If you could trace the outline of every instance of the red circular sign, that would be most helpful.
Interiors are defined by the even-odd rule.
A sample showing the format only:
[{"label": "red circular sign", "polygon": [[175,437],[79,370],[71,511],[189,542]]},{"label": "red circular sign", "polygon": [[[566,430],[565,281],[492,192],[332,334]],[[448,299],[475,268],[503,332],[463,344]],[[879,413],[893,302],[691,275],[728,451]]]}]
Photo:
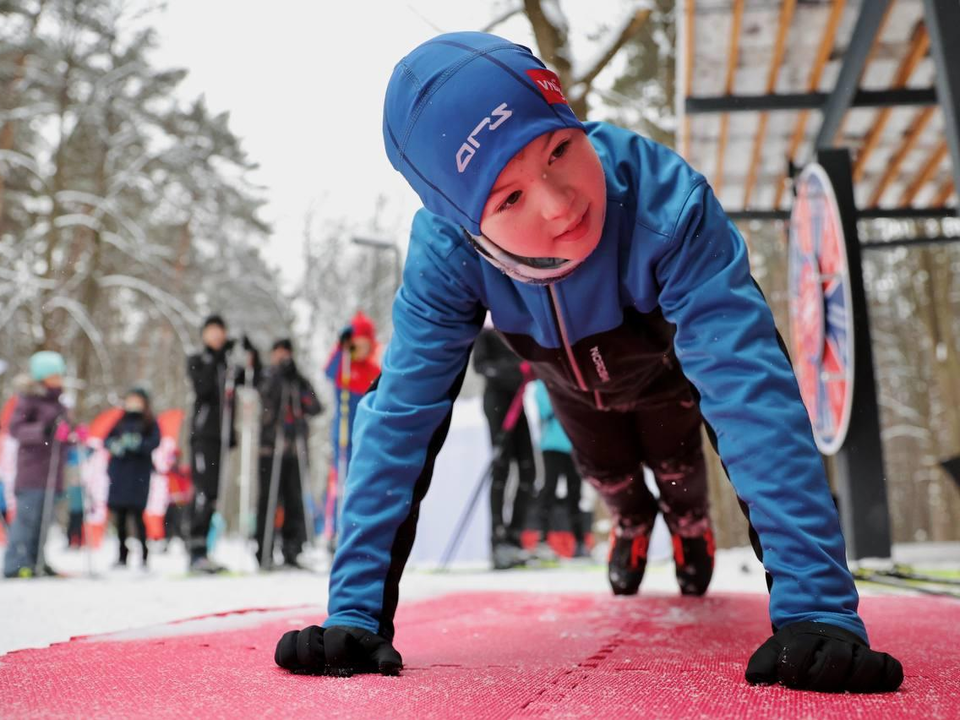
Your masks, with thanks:
[{"label": "red circular sign", "polygon": [[849,274],[841,219],[834,192],[826,172],[819,164],[811,164],[804,169],[797,180],[797,195],[791,215],[789,231],[789,271],[790,325],[794,366],[803,399],[810,417],[818,447],[823,454],[832,455],[840,449],[846,437],[852,408],[853,379],[853,324]]}]

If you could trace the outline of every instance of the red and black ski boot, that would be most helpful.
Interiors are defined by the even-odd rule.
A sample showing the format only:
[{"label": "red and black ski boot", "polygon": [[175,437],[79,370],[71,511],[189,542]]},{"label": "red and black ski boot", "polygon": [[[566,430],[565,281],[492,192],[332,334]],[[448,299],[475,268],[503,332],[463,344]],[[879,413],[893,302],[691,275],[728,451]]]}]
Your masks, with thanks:
[{"label": "red and black ski boot", "polygon": [[628,530],[615,526],[611,531],[608,561],[608,579],[615,595],[634,595],[638,592],[646,567],[648,546],[653,525],[649,528],[632,528]]},{"label": "red and black ski boot", "polygon": [[676,534],[672,536],[677,579],[682,595],[701,596],[706,592],[712,577],[714,566],[715,542],[712,530],[708,525],[702,534],[691,537],[683,537]]}]

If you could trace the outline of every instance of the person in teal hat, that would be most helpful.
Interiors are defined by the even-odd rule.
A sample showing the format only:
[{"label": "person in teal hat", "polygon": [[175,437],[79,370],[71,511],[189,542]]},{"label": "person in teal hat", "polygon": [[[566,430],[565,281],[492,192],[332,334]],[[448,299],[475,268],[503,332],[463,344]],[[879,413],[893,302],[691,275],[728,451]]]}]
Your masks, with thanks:
[{"label": "person in teal hat", "polygon": [[27,577],[37,574],[56,574],[40,557],[52,513],[53,496],[63,491],[63,472],[67,461],[69,429],[67,422],[67,410],[60,400],[66,367],[63,357],[58,352],[42,351],[34,354],[29,361],[30,380],[23,392],[19,394],[10,425],[10,435],[19,442],[14,486],[16,511],[4,560],[4,576],[9,577]]},{"label": "person in teal hat", "polygon": [[572,455],[573,447],[554,411],[546,387],[542,381],[536,380],[534,384],[534,395],[539,413],[541,433],[539,443],[544,465],[544,481],[537,500],[541,540],[546,543],[554,507],[558,504],[557,491],[559,478],[563,475],[566,485],[564,503],[569,519],[569,525],[575,540],[573,556],[577,558],[590,557],[585,542],[584,518],[580,508],[582,478],[576,468]]}]

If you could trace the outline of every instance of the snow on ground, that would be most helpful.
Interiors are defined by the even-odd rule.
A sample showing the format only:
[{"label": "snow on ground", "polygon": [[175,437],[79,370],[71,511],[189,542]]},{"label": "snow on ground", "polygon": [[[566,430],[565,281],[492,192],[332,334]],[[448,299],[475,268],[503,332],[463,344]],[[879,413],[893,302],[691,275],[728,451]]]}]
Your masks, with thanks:
[{"label": "snow on ground", "polygon": [[[131,550],[132,565],[119,571],[111,568],[117,551],[115,538],[107,538],[102,548],[88,555],[83,551],[64,549],[65,539],[60,532],[51,533],[47,551],[50,564],[71,577],[28,580],[0,580],[0,655],[21,648],[40,647],[85,635],[141,629],[153,625],[209,614],[254,608],[287,608],[307,605],[306,623],[311,612],[321,613],[326,607],[328,556],[319,550],[305,553],[305,559],[317,572],[282,570],[267,574],[255,574],[252,546],[246,549],[239,540],[224,540],[214,557],[235,572],[225,576],[193,577],[185,575],[186,555],[181,543],[175,542],[166,553],[152,549],[148,571],[139,566],[139,553]],[[575,561],[552,568],[491,572],[481,565],[457,566],[445,574],[426,567],[409,567],[401,584],[401,602],[448,593],[470,591],[581,592],[609,593],[603,562]],[[749,547],[718,551],[712,592],[767,593],[762,569]],[[946,564],[960,566],[960,543],[897,547],[893,559],[931,567]],[[640,595],[678,592],[670,559],[650,563]],[[597,547],[596,558],[605,558],[605,548]],[[885,590],[862,588],[863,594]]]}]

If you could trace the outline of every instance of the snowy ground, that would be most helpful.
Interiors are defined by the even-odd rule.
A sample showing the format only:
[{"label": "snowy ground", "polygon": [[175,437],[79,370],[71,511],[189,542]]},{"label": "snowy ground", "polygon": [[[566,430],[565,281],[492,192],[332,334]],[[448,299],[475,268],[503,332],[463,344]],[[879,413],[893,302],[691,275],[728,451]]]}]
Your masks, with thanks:
[{"label": "snowy ground", "polygon": [[[51,565],[71,577],[28,580],[0,580],[0,655],[20,648],[43,647],[76,636],[127,630],[212,613],[251,608],[277,608],[307,605],[325,609],[327,596],[327,556],[319,551],[306,556],[318,572],[282,571],[256,575],[252,553],[238,541],[224,541],[215,558],[236,572],[228,576],[190,577],[185,575],[186,559],[182,545],[174,544],[168,552],[153,551],[147,571],[140,567],[138,553],[130,552],[133,565],[123,570],[110,569],[116,554],[116,539],[108,538],[101,549],[89,556],[81,551],[65,550],[63,534],[52,535],[47,552]],[[401,585],[401,602],[452,592],[476,590],[609,593],[603,563],[578,561],[558,568],[491,572],[480,566],[460,566],[447,573],[412,566],[405,574]],[[718,551],[712,591],[767,593],[762,570],[749,547]],[[894,560],[926,566],[960,565],[960,543],[904,546],[895,548]],[[671,560],[651,563],[641,593],[677,593]],[[598,559],[605,556],[602,546],[596,550]],[[862,588],[862,594],[885,591]]]}]

